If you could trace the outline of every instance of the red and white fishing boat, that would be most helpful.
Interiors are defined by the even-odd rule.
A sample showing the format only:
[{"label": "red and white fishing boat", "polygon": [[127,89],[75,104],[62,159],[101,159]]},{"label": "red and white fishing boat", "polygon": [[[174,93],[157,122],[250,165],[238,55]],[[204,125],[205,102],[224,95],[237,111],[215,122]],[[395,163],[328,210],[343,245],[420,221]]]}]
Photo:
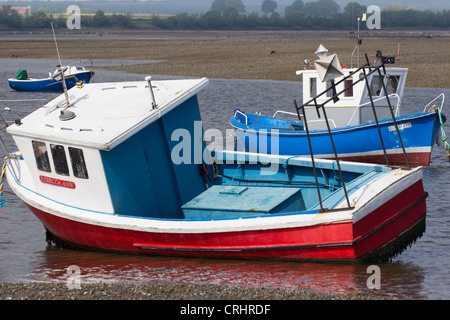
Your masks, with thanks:
[{"label": "red and white fishing boat", "polygon": [[90,84],[73,88],[7,128],[7,132],[12,135],[19,151],[8,155],[5,172],[9,185],[15,193],[43,223],[51,241],[88,249],[148,254],[255,259],[345,261],[387,260],[404,249],[425,231],[426,195],[422,183],[422,167],[406,169],[359,163],[214,150],[205,147],[196,93],[207,85],[208,79],[148,81]]}]

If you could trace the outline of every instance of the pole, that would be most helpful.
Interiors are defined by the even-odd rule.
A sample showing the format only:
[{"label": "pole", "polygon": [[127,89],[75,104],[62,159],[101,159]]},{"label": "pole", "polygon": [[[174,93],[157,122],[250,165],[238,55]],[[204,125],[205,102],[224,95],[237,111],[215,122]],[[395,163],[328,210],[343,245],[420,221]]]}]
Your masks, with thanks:
[{"label": "pole", "polygon": [[71,106],[70,103],[66,85],[64,75],[64,70],[62,69],[62,65],[60,55],[54,30],[53,23],[51,23],[52,30],[56,48],[59,61],[59,70],[61,74],[61,79],[66,100],[67,104],[66,108],[67,107]]},{"label": "pole", "polygon": [[308,143],[310,151],[312,165],[317,189],[320,208],[319,212],[324,212],[320,191],[320,187],[319,187],[317,175],[314,158],[310,138],[306,115],[304,108],[304,106],[300,107],[300,108],[297,106],[297,102],[294,98],[294,102],[297,112],[299,119],[300,117],[299,109],[302,109],[303,116],[305,129],[307,135]]}]

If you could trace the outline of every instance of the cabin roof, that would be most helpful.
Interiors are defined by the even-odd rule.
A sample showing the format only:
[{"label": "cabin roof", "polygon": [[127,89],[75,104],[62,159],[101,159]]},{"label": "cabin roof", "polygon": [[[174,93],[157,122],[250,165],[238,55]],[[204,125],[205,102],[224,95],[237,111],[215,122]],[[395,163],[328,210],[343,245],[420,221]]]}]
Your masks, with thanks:
[{"label": "cabin roof", "polygon": [[[408,72],[408,68],[396,67],[387,67],[386,65],[386,73],[389,74],[393,74],[395,75],[400,74],[404,74]],[[295,75],[301,75],[306,74],[313,75],[317,77],[319,76],[317,69],[310,68],[310,69],[297,70]],[[344,67],[342,70],[344,74],[345,75],[349,75],[347,74],[353,73],[358,69],[356,68],[350,68]]]},{"label": "cabin roof", "polygon": [[[74,87],[68,91],[69,99],[72,106],[65,109],[66,100],[64,93],[47,103],[21,120],[21,125],[13,124],[7,129],[10,134],[33,138],[107,150],[111,149],[193,96],[208,84],[208,78],[196,79],[156,81],[151,82],[157,107],[153,110],[151,93],[147,81],[86,84],[81,88]],[[59,118],[63,110],[71,111],[76,115],[73,119],[63,121]]]}]

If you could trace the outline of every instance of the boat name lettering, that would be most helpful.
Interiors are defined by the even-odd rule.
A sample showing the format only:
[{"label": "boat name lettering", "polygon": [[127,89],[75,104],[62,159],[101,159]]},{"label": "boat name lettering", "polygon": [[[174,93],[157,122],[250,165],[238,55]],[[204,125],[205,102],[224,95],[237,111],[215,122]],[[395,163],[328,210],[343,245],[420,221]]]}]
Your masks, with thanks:
[{"label": "boat name lettering", "polygon": [[73,189],[75,189],[76,186],[74,182],[53,178],[46,176],[40,175],[40,177],[39,177],[41,182],[57,186]]},{"label": "boat name lettering", "polygon": [[[398,129],[401,130],[408,128],[411,128],[412,126],[410,122],[406,123],[405,123],[398,125]],[[390,126],[388,127],[389,131],[396,131],[395,126]]]}]

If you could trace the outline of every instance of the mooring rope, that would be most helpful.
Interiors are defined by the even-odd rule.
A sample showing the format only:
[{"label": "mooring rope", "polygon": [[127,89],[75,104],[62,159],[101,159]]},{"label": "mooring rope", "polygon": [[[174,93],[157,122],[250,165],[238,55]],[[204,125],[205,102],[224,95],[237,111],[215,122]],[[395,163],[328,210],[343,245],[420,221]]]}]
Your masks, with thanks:
[{"label": "mooring rope", "polygon": [[[0,208],[2,207],[6,207],[6,203],[3,198],[3,194],[6,192],[10,193],[11,194],[15,194],[15,193],[8,191],[4,191],[4,185],[6,173],[7,164],[9,159],[8,157],[9,156],[5,156],[0,177]],[[9,157],[12,159],[23,159],[21,155],[15,154],[10,154]]]},{"label": "mooring rope", "polygon": [[5,207],[6,205],[6,204],[3,198],[3,191],[6,169],[6,168],[8,157],[5,157],[4,160],[2,167],[2,170],[0,178],[0,207]]},{"label": "mooring rope", "polygon": [[445,134],[443,122],[441,114],[441,108],[437,108],[438,112],[442,137],[443,145],[444,143],[444,148],[446,151],[447,158],[448,158],[450,162],[450,145],[448,142],[446,134]]}]

